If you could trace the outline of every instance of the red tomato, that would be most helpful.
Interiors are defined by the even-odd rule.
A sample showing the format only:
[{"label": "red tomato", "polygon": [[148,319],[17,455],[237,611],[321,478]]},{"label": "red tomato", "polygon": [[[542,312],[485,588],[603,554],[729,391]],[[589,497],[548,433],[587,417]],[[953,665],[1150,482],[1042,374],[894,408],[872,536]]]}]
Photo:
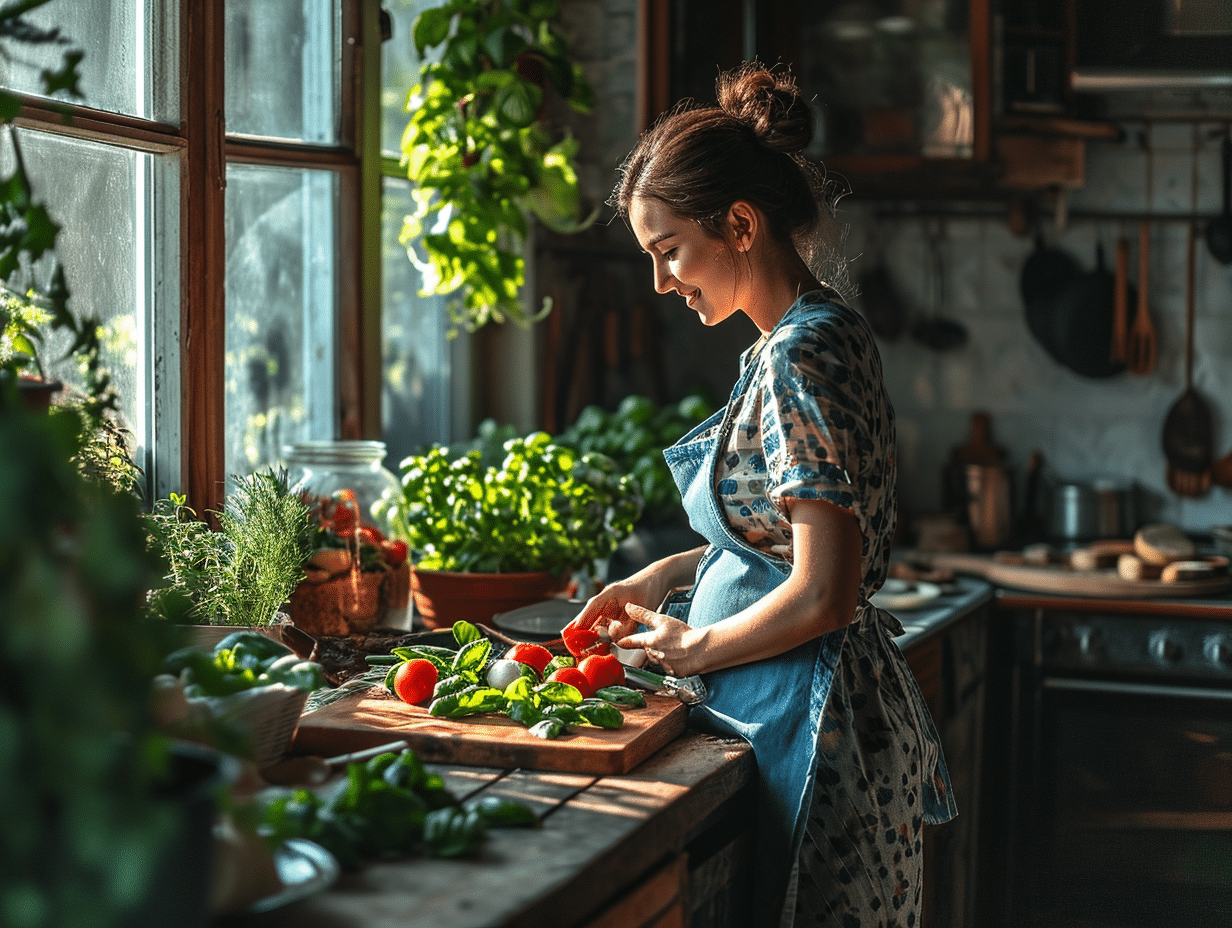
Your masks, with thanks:
[{"label": "red tomato", "polygon": [[562,634],[564,644],[574,658],[579,660],[591,654],[607,654],[610,650],[610,644],[606,641],[601,640],[597,632],[592,629],[570,627],[566,627]]},{"label": "red tomato", "polygon": [[593,697],[593,690],[586,676],[577,667],[565,667],[555,671],[548,677],[548,681],[561,682],[573,686],[579,690],[584,698]]},{"label": "red tomato", "polygon": [[358,524],[358,516],[353,504],[341,503],[333,510],[331,528],[334,533],[340,536],[349,536],[355,532]]},{"label": "red tomato", "polygon": [[372,526],[360,525],[357,531],[360,541],[379,548],[385,540],[383,535],[380,530]]},{"label": "red tomato", "polygon": [[506,654],[507,658],[533,667],[541,677],[547,665],[552,659],[551,653],[545,648],[540,645],[529,643],[518,643]]},{"label": "red tomato", "polygon": [[400,539],[388,539],[380,543],[383,558],[390,567],[399,567],[405,562],[408,556],[408,544]]},{"label": "red tomato", "polygon": [[625,675],[623,666],[615,656],[610,654],[591,654],[580,661],[578,668],[585,677],[590,685],[592,692],[596,692],[600,689],[610,686],[625,684]]},{"label": "red tomato", "polygon": [[431,697],[438,679],[438,671],[433,663],[425,659],[415,659],[403,663],[395,674],[394,683],[395,692],[402,701],[411,704],[421,704]]}]

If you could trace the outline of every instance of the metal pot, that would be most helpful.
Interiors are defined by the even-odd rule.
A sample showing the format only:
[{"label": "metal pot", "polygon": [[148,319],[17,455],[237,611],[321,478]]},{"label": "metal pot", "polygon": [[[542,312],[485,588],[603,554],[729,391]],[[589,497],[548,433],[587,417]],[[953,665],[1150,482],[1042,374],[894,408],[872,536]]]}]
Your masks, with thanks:
[{"label": "metal pot", "polygon": [[1129,538],[1137,531],[1135,489],[1133,482],[1110,478],[1098,478],[1090,480],[1059,481],[1052,489],[1049,523],[1050,534],[1055,542],[1085,542],[1104,539]]}]

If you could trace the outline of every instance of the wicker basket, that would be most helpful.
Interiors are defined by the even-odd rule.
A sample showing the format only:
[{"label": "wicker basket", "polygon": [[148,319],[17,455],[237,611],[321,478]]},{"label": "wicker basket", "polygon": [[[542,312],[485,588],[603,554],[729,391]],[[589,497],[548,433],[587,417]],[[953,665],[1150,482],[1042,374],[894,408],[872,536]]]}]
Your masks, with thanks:
[{"label": "wicker basket", "polygon": [[232,723],[251,737],[256,765],[261,769],[271,766],[283,757],[293,738],[309,694],[305,690],[279,683],[258,687],[223,697],[200,697],[188,701],[204,703],[215,718]]}]

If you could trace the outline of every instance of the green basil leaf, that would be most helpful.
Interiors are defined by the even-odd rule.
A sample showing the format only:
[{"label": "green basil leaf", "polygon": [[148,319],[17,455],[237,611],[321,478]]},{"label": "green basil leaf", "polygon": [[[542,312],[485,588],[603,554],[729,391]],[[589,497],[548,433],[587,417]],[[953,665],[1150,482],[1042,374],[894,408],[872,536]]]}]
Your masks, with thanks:
[{"label": "green basil leaf", "polygon": [[544,716],[538,707],[531,701],[510,702],[506,710],[506,715],[514,721],[528,728],[543,720]]},{"label": "green basil leaf", "polygon": [[576,709],[589,724],[608,729],[620,728],[623,724],[623,715],[616,706],[596,699],[584,700]]},{"label": "green basil leaf", "polygon": [[484,796],[478,800],[467,804],[466,808],[477,813],[487,827],[522,827],[537,828],[541,826],[539,818],[531,808],[518,801],[497,796]]},{"label": "green basil leaf", "polygon": [[640,708],[646,706],[646,699],[642,692],[623,685],[615,685],[602,688],[596,692],[595,696],[605,702],[618,706],[634,708]]},{"label": "green basil leaf", "polygon": [[428,854],[435,857],[446,858],[462,856],[474,852],[482,842],[485,830],[483,818],[476,811],[466,811],[452,806],[429,813],[424,822],[423,837]]},{"label": "green basil leaf", "polygon": [[471,671],[479,673],[486,664],[491,651],[491,643],[488,639],[481,637],[463,645],[459,650],[452,663],[452,668],[454,672]]},{"label": "green basil leaf", "polygon": [[586,723],[587,719],[579,710],[578,706],[568,704],[558,703],[549,706],[543,710],[544,717],[558,720],[567,726],[574,726]]},{"label": "green basil leaf", "polygon": [[484,637],[479,629],[472,624],[466,621],[458,621],[453,624],[452,629],[453,635],[460,648]]},{"label": "green basil leaf", "polygon": [[531,726],[529,732],[535,736],[547,740],[554,739],[566,731],[566,726],[559,719],[545,718],[543,720]]},{"label": "green basil leaf", "polygon": [[533,692],[545,701],[552,703],[575,704],[582,702],[583,698],[582,694],[575,686],[558,681],[549,681],[534,688]]}]

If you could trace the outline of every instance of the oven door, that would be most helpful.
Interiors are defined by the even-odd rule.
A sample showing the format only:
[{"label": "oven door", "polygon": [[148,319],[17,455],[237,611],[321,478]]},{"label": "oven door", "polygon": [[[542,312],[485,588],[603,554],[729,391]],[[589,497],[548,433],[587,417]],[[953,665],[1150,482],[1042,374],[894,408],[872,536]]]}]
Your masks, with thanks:
[{"label": "oven door", "polygon": [[1034,809],[1026,810],[1028,852],[1021,857],[1026,923],[1037,928],[1136,928],[1232,926],[1232,690],[1062,677],[1045,675],[1038,693],[1031,799]]}]

